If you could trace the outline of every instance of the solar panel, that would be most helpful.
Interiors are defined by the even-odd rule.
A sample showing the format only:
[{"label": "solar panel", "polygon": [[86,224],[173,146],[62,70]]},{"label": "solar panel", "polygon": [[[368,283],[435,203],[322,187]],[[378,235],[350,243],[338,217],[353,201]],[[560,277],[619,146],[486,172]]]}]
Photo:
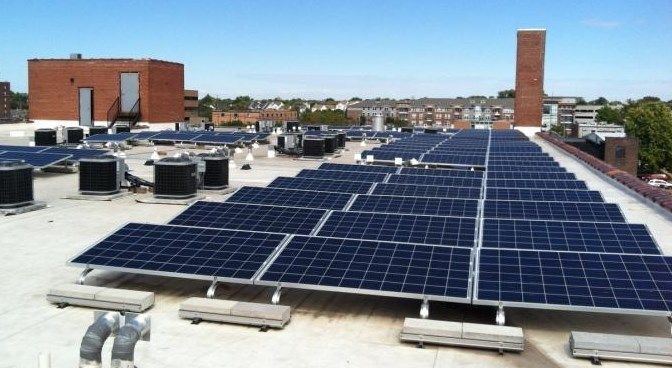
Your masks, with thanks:
[{"label": "solar panel", "polygon": [[437,186],[415,185],[377,183],[371,194],[380,195],[387,195],[409,197],[429,197],[452,198],[475,199],[479,199],[481,194],[481,187],[457,187]]},{"label": "solar panel", "polygon": [[83,158],[95,157],[103,155],[110,152],[106,150],[94,149],[87,149],[83,148],[81,149],[69,148],[51,147],[41,152],[43,153],[72,155],[68,160],[73,161],[77,161]]},{"label": "solar panel", "polygon": [[259,279],[258,284],[277,285],[288,287],[413,298],[465,302],[469,302],[469,273],[471,249],[463,248],[369,241],[320,237],[295,236],[281,251],[277,257]]},{"label": "solar panel", "polygon": [[605,203],[561,202],[506,201],[485,200],[483,218],[537,219],[542,220],[575,221],[604,222],[626,222],[617,204]]},{"label": "solar panel", "polygon": [[503,171],[501,172],[494,172],[488,173],[488,179],[504,179],[547,180],[576,180],[576,176],[572,173],[566,172],[519,172],[513,171],[509,172]]},{"label": "solar panel", "polygon": [[310,234],[312,230],[326,213],[326,210],[305,208],[287,207],[221,202],[198,201],[192,205],[172,220],[168,224],[226,229],[297,234]]},{"label": "solar panel", "polygon": [[488,179],[487,184],[488,189],[496,187],[501,188],[525,188],[548,189],[574,189],[585,190],[587,187],[584,181],[574,180],[535,180],[513,179],[510,180],[506,179]]},{"label": "solar panel", "polygon": [[297,175],[297,177],[306,178],[326,179],[355,181],[366,182],[381,182],[385,179],[387,174],[381,173],[355,172],[338,171],[320,170],[315,170],[303,169]]},{"label": "solar panel", "polygon": [[512,165],[515,166],[520,165],[538,167],[559,167],[559,163],[555,161],[532,161],[525,158],[514,159],[512,158],[503,159],[501,158],[490,158],[488,161],[488,166]]},{"label": "solar panel", "polygon": [[460,199],[436,198],[418,198],[372,195],[358,195],[352,204],[348,211],[354,211],[403,214],[412,214],[461,217],[476,217],[478,201],[474,200]]},{"label": "solar panel", "polygon": [[69,264],[129,272],[212,280],[213,276],[221,280],[235,280],[239,282],[249,282],[262,265],[283,240],[286,236],[282,234],[161,225],[130,223],[72,259]]},{"label": "solar panel", "polygon": [[501,200],[516,200],[539,201],[562,202],[603,202],[602,196],[599,191],[581,190],[547,189],[519,188],[487,188],[486,195],[486,199]]},{"label": "solar panel", "polygon": [[134,140],[147,140],[152,137],[156,135],[162,133],[158,131],[145,131],[147,132],[142,132],[134,133],[134,136],[131,138]]},{"label": "solar panel", "polygon": [[5,145],[0,145],[0,151],[22,152],[40,152],[45,150],[46,149],[50,148],[51,147],[43,146],[25,146]]},{"label": "solar panel", "polygon": [[208,144],[234,144],[240,142],[242,139],[238,137],[226,135],[215,135],[211,133],[209,134],[203,134],[189,141],[195,143]]},{"label": "solar panel", "polygon": [[322,170],[341,171],[371,172],[380,173],[396,173],[399,168],[392,166],[370,165],[358,165],[344,164],[326,163],[322,163],[318,169]]},{"label": "solar panel", "polygon": [[42,153],[28,152],[16,152],[8,151],[6,152],[0,153],[0,159],[7,160],[20,160],[25,162],[31,165],[36,168],[42,168],[46,167],[65,161],[71,157],[71,155],[57,154]]},{"label": "solar panel", "polygon": [[173,132],[167,131],[165,132],[161,132],[148,139],[151,141],[158,141],[175,142],[179,142],[190,141],[202,135],[202,132]]},{"label": "solar panel", "polygon": [[482,180],[479,178],[466,178],[444,177],[427,176],[407,175],[391,175],[387,182],[389,183],[408,184],[439,186],[469,187],[481,187]]},{"label": "solar panel", "polygon": [[356,212],[344,212],[336,211],[331,213],[316,235],[330,237],[413,243],[464,247],[473,248],[475,233],[475,218],[444,217]]},{"label": "solar panel", "polygon": [[365,159],[367,155],[374,155],[374,161],[393,161],[397,158],[402,158],[402,160],[419,159],[421,155],[420,153],[397,152],[375,151],[370,150],[366,150],[361,153],[361,157]]},{"label": "solar panel", "polygon": [[659,248],[644,225],[636,224],[545,221],[512,220],[498,219],[485,219],[483,223],[483,234],[482,247],[491,248],[503,248],[537,250],[613,253],[652,254],[660,254]]},{"label": "solar panel", "polygon": [[478,287],[474,303],[495,305],[501,302],[505,305],[574,310],[642,313],[642,311],[661,312],[672,311],[672,257],[653,255],[636,255],[535,251],[507,250],[482,248],[480,254],[477,281]]},{"label": "solar panel", "polygon": [[400,174],[407,175],[435,176],[461,177],[472,178],[482,178],[484,172],[480,171],[477,171],[449,169],[435,169],[413,168],[402,168]]},{"label": "solar panel", "polygon": [[292,177],[278,177],[267,186],[274,188],[279,188],[303,190],[346,193],[357,194],[366,194],[370,189],[373,183],[365,182],[325,179],[300,178]]},{"label": "solar panel", "polygon": [[226,202],[244,203],[311,208],[331,209],[338,210],[343,209],[352,196],[351,194],[341,193],[319,192],[273,188],[251,187],[246,186],[241,188],[228,198]]},{"label": "solar panel", "polygon": [[135,135],[135,133],[125,132],[120,133],[110,134],[96,134],[83,139],[85,142],[94,143],[98,143],[117,142],[126,141],[132,139]]},{"label": "solar panel", "polygon": [[445,164],[466,165],[470,165],[481,166],[485,165],[485,159],[484,155],[450,155],[446,154],[426,153],[420,161],[424,163],[438,163]]},{"label": "solar panel", "polygon": [[489,163],[487,167],[487,173],[498,172],[560,172],[566,172],[566,169],[562,167],[548,166],[527,166],[523,164],[517,165],[506,164],[502,165],[493,165]]}]

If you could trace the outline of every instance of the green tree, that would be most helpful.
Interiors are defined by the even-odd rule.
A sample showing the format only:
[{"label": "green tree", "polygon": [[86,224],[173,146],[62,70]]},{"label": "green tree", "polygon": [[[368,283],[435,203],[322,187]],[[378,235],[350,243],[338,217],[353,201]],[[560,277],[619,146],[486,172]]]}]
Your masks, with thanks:
[{"label": "green tree", "polygon": [[408,121],[404,119],[400,119],[389,116],[385,118],[385,125],[388,125],[396,127],[405,127],[410,126],[409,122]]},{"label": "green tree", "polygon": [[587,105],[587,104],[586,100],[582,97],[577,97],[576,100],[576,104],[579,105]]},{"label": "green tree", "polygon": [[664,103],[658,102],[645,102],[640,101],[632,106],[628,107],[625,116],[625,128],[628,135],[640,139],[640,145],[639,160],[640,162],[639,171],[643,173],[653,173],[658,172],[662,167],[668,170],[672,169],[672,109]]},{"label": "green tree", "polygon": [[17,92],[10,91],[10,103],[11,109],[28,109],[28,95],[27,93]]},{"label": "green tree", "polygon": [[311,111],[307,110],[300,115],[299,119],[301,123],[313,124],[329,124],[338,125],[342,124],[351,123],[347,117],[345,111],[339,110]]},{"label": "green tree", "polygon": [[498,93],[497,97],[500,98],[515,98],[515,89],[510,89],[506,90],[498,91]]},{"label": "green tree", "polygon": [[605,98],[604,97],[600,97],[596,99],[589,102],[589,104],[596,105],[606,105],[610,102]]},{"label": "green tree", "polygon": [[613,108],[607,105],[598,110],[595,118],[597,122],[603,122],[611,124],[615,124],[624,125],[624,118],[622,109],[618,108]]},{"label": "green tree", "polygon": [[559,135],[564,137],[566,134],[565,127],[561,124],[554,124],[550,129],[550,131],[555,133]]}]

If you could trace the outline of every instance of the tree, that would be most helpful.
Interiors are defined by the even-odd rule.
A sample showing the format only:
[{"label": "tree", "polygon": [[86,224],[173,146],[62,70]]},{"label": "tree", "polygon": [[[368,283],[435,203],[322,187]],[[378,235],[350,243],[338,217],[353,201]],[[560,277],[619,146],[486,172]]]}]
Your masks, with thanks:
[{"label": "tree", "polygon": [[589,104],[596,105],[606,105],[610,102],[605,98],[604,97],[600,97],[596,99],[589,102]]},{"label": "tree", "polygon": [[577,97],[576,100],[576,105],[587,105],[587,104],[586,100],[582,97]]},{"label": "tree", "polygon": [[10,108],[13,109],[28,109],[28,95],[27,93],[17,92],[10,91]]},{"label": "tree", "polygon": [[662,168],[669,170],[672,169],[672,109],[664,103],[656,102],[648,102],[643,99],[632,106],[628,107],[625,117],[625,128],[628,135],[639,139],[640,143],[639,162],[640,162],[639,171],[643,173],[653,173],[657,172]]},{"label": "tree", "polygon": [[403,127],[410,126],[409,122],[408,121],[404,119],[400,119],[389,116],[385,118],[385,125],[390,125],[396,127]]},{"label": "tree", "polygon": [[515,90],[513,89],[507,89],[509,90],[498,91],[498,98],[515,98]]},{"label": "tree", "polygon": [[559,135],[564,137],[566,134],[565,127],[561,124],[554,124],[550,129],[550,131],[555,133]]},{"label": "tree", "polygon": [[619,108],[613,108],[607,105],[598,110],[595,119],[598,122],[606,122],[604,123],[623,125],[624,123],[623,111]]},{"label": "tree", "polygon": [[300,115],[299,119],[301,123],[317,124],[331,124],[336,125],[348,123],[350,122],[346,115],[345,111],[339,110],[311,111],[307,110]]},{"label": "tree", "polygon": [[353,97],[348,100],[350,101],[362,101],[362,98],[358,97]]}]

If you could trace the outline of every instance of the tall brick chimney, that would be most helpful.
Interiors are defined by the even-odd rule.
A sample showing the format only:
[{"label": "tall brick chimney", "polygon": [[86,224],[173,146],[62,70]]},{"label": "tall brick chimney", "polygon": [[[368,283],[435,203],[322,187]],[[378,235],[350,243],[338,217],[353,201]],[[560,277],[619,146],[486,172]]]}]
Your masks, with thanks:
[{"label": "tall brick chimney", "polygon": [[514,125],[517,127],[541,127],[543,103],[543,91],[545,47],[546,29],[519,29],[517,33],[517,48],[516,71]]}]

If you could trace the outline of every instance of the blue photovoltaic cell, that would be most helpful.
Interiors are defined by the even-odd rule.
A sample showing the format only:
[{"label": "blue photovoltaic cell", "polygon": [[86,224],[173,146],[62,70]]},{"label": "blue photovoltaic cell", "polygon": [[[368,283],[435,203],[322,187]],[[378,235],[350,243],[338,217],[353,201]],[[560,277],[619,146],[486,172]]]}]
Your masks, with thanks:
[{"label": "blue photovoltaic cell", "polygon": [[407,175],[391,175],[387,183],[409,184],[439,186],[469,187],[481,187],[482,179],[478,178],[466,178],[444,177],[429,176]]},{"label": "blue photovoltaic cell", "polygon": [[605,203],[561,202],[506,201],[485,200],[484,211],[483,217],[487,218],[516,219],[530,219],[568,221],[611,222],[626,222],[617,204]]},{"label": "blue photovoltaic cell", "polygon": [[317,236],[399,242],[405,242],[436,245],[454,246],[471,248],[474,244],[475,230],[475,218],[444,217],[411,215],[336,211],[331,213],[327,220],[321,227]]},{"label": "blue photovoltaic cell", "polygon": [[374,161],[393,161],[397,158],[402,158],[402,160],[419,159],[422,153],[411,153],[397,152],[375,151],[368,150],[361,152],[362,159],[366,159],[367,155],[374,155]]},{"label": "blue photovoltaic cell", "polygon": [[40,152],[52,147],[44,146],[25,146],[5,145],[0,145],[0,151],[22,152]]},{"label": "blue photovoltaic cell", "polygon": [[372,193],[370,194],[379,195],[385,195],[409,197],[428,197],[451,198],[476,199],[480,198],[481,191],[480,187],[458,187],[436,186],[414,185],[397,184],[377,183]]},{"label": "blue photovoltaic cell", "polygon": [[284,286],[295,285],[305,288],[324,289],[365,294],[428,297],[432,299],[465,299],[469,297],[469,269],[471,249],[413,244],[378,242],[372,241],[318,237],[295,236],[283,249],[267,270],[261,275],[260,280],[271,284],[280,283]]},{"label": "blue photovoltaic cell", "polygon": [[369,172],[378,173],[397,173],[398,168],[393,166],[371,165],[360,165],[344,164],[326,163],[322,163],[318,169],[322,170],[343,171]]},{"label": "blue photovoltaic cell", "polygon": [[135,133],[123,132],[122,133],[108,134],[96,134],[83,139],[84,141],[89,142],[108,143],[106,142],[117,142],[126,141],[132,139],[135,135]]},{"label": "blue photovoltaic cell", "polygon": [[574,180],[536,180],[514,179],[509,180],[507,179],[488,179],[487,184],[487,188],[525,188],[548,189],[563,189],[586,190],[587,187],[584,181]]},{"label": "blue photovoltaic cell", "polygon": [[517,188],[487,188],[486,198],[496,200],[517,200],[559,202],[603,202],[603,199],[599,191],[581,190],[549,189]]},{"label": "blue photovoltaic cell", "polygon": [[402,168],[400,174],[405,175],[433,176],[461,177],[470,178],[483,178],[483,171],[460,170],[438,169],[411,168]]},{"label": "blue photovoltaic cell", "polygon": [[71,155],[57,154],[42,153],[28,152],[13,152],[9,151],[7,152],[0,153],[0,159],[5,160],[20,160],[26,163],[31,165],[36,168],[41,168],[46,167],[65,161],[71,157]]},{"label": "blue photovoltaic cell", "polygon": [[485,155],[452,155],[448,154],[426,153],[420,161],[424,163],[438,163],[445,164],[468,165],[476,165],[481,166],[485,165]]},{"label": "blue photovoltaic cell", "polygon": [[477,302],[489,301],[495,304],[499,302],[541,304],[545,304],[558,308],[579,309],[587,307],[600,308],[627,310],[642,310],[667,312],[672,310],[672,257],[653,255],[633,255],[563,252],[507,250],[481,248],[479,264]]},{"label": "blue photovoltaic cell", "polygon": [[661,254],[659,249],[645,226],[640,224],[542,221],[493,219],[484,219],[482,247],[489,248],[501,248],[582,252],[653,254]]},{"label": "blue photovoltaic cell", "polygon": [[492,166],[496,166],[509,165],[515,166],[519,165],[524,166],[542,167],[546,168],[559,167],[559,163],[555,161],[537,161],[527,160],[526,158],[512,159],[506,159],[490,158],[488,161],[488,167]]},{"label": "blue photovoltaic cell", "polygon": [[562,167],[540,166],[527,166],[523,164],[517,165],[493,165],[489,164],[487,168],[487,173],[498,172],[566,172],[566,169]]},{"label": "blue photovoltaic cell", "polygon": [[476,217],[477,211],[477,200],[439,198],[416,198],[372,195],[358,195],[348,211],[355,211],[384,213],[413,214],[441,216],[466,217]]},{"label": "blue photovoltaic cell", "polygon": [[73,264],[85,265],[90,268],[99,267],[121,269],[128,272],[175,274],[180,277],[209,278],[215,277],[250,280],[252,277],[284,239],[285,235],[268,233],[162,225],[141,224],[131,223],[118,230],[71,260]]},{"label": "blue photovoltaic cell", "polygon": [[83,149],[67,148],[53,147],[42,151],[42,153],[59,154],[72,155],[68,160],[73,161],[77,161],[83,158],[95,157],[103,155],[110,152],[106,150],[92,149]]},{"label": "blue photovoltaic cell", "polygon": [[323,179],[302,178],[292,177],[278,177],[272,182],[267,187],[279,188],[328,192],[333,192],[359,194],[364,194],[368,192],[373,183],[367,182],[347,181],[343,180]]},{"label": "blue photovoltaic cell", "polygon": [[327,210],[303,208],[222,202],[215,202],[199,201],[189,207],[170,222],[171,225],[178,225],[240,230],[300,234],[310,234],[312,230],[326,213]]},{"label": "blue photovoltaic cell", "polygon": [[147,132],[142,132],[134,133],[133,137],[131,138],[134,140],[147,140],[152,137],[160,133],[162,133],[158,131],[145,131]]},{"label": "blue photovoltaic cell", "polygon": [[201,132],[161,132],[148,139],[151,141],[162,141],[175,142],[190,141],[200,136],[204,134]]},{"label": "blue photovoltaic cell", "polygon": [[228,198],[226,202],[245,203],[310,208],[332,209],[337,210],[343,209],[352,196],[351,194],[343,193],[318,192],[273,188],[250,187],[245,186],[241,188]]},{"label": "blue photovoltaic cell", "polygon": [[216,135],[212,134],[204,134],[189,141],[194,143],[213,144],[234,144],[241,141],[241,137],[226,136],[222,136]]},{"label": "blue photovoltaic cell", "polygon": [[518,172],[515,171],[511,172],[488,172],[488,179],[514,179],[537,180],[576,180],[576,176],[572,173],[566,172]]},{"label": "blue photovoltaic cell", "polygon": [[298,173],[296,177],[307,178],[326,179],[355,181],[366,182],[382,182],[385,178],[387,174],[383,173],[354,172],[322,170],[315,170],[305,169]]}]

